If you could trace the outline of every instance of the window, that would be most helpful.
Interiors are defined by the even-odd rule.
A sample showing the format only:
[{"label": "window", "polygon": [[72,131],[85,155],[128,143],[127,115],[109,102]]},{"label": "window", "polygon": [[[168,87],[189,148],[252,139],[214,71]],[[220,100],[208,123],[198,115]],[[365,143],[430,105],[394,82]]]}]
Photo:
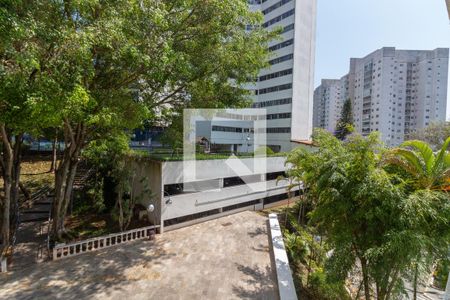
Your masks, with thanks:
[{"label": "window", "polygon": [[289,54],[284,56],[283,56],[270,60],[269,63],[270,65],[274,65],[286,61],[293,59],[293,54]]},{"label": "window", "polygon": [[271,106],[283,105],[292,103],[292,98],[284,98],[282,99],[273,100],[262,102],[258,102],[253,104],[253,108],[261,108]]},{"label": "window", "polygon": [[280,33],[282,34],[286,32],[290,31],[294,29],[294,24],[290,24],[290,25],[285,26],[282,32]]},{"label": "window", "polygon": [[266,132],[269,133],[289,133],[291,132],[291,128],[290,127],[287,127],[283,128],[267,128]]},{"label": "window", "polygon": [[268,21],[263,24],[263,27],[266,28],[274,24],[279,22],[284,19],[288,18],[289,16],[294,15],[295,11],[295,9],[292,9]]},{"label": "window", "polygon": [[244,129],[235,127],[219,126],[212,126],[212,131],[225,132],[241,133],[244,131],[242,130]]},{"label": "window", "polygon": [[291,113],[278,113],[276,114],[268,114],[267,116],[267,120],[282,119],[291,118]]},{"label": "window", "polygon": [[277,86],[261,89],[255,93],[258,95],[270,93],[285,90],[290,89],[292,88],[292,84],[285,84]]},{"label": "window", "polygon": [[293,44],[294,40],[295,39],[289,39],[291,40],[287,40],[281,43],[275,45],[268,48],[269,51],[273,51],[289,46]]},{"label": "window", "polygon": [[271,79],[280,77],[292,74],[293,70],[294,69],[286,69],[288,70],[284,70],[277,72],[265,75],[259,77],[259,81],[264,81],[269,80]]},{"label": "window", "polygon": [[291,2],[293,0],[282,0],[278,2],[273,5],[262,11],[263,14],[265,15],[273,11],[287,3]]}]

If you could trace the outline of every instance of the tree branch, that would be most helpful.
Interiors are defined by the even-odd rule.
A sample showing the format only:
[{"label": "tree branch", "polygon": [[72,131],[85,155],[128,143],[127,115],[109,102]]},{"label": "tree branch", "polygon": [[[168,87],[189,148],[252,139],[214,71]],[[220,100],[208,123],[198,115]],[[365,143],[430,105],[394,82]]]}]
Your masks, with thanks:
[{"label": "tree branch", "polygon": [[70,143],[75,143],[75,139],[73,131],[69,121],[66,116],[64,119],[64,123],[69,135],[70,141]]},{"label": "tree branch", "polygon": [[9,156],[12,156],[12,152],[13,150],[10,141],[9,142],[7,131],[4,123],[1,123],[0,126],[0,133],[4,147],[5,148],[4,151],[6,150]]}]

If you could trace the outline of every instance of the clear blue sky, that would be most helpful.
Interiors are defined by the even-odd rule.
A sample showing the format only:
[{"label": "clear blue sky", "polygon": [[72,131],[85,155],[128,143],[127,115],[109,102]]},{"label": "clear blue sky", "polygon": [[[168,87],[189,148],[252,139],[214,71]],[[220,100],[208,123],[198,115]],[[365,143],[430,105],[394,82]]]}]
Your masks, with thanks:
[{"label": "clear blue sky", "polygon": [[[446,9],[445,0],[318,0],[317,31],[315,86],[319,86],[321,78],[339,78],[348,72],[349,61],[350,57],[362,57],[377,49],[386,46],[402,49],[419,49],[428,50],[440,47],[450,47],[450,23]],[[447,114],[447,119],[450,119],[450,83]]]}]

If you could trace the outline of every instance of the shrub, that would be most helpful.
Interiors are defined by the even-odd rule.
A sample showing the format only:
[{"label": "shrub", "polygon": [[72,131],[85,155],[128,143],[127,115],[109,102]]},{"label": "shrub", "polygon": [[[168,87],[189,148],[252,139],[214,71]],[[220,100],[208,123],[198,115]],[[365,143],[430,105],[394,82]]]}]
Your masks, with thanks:
[{"label": "shrub", "polygon": [[312,291],[314,294],[314,299],[333,300],[346,300],[351,298],[344,286],[344,282],[332,282],[328,279],[326,274],[321,267],[314,272],[310,276],[309,281]]}]

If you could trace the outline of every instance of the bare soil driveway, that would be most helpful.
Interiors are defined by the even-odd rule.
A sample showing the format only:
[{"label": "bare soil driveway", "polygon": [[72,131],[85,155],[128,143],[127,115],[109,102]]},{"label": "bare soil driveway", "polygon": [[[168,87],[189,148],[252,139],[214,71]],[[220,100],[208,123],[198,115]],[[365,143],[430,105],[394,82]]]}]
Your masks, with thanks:
[{"label": "bare soil driveway", "polygon": [[269,249],[269,235],[267,225],[267,218],[254,212],[245,212],[158,235],[156,241],[139,241],[58,261],[35,265],[13,272],[0,275],[0,299],[169,299],[278,299],[275,273]]}]

